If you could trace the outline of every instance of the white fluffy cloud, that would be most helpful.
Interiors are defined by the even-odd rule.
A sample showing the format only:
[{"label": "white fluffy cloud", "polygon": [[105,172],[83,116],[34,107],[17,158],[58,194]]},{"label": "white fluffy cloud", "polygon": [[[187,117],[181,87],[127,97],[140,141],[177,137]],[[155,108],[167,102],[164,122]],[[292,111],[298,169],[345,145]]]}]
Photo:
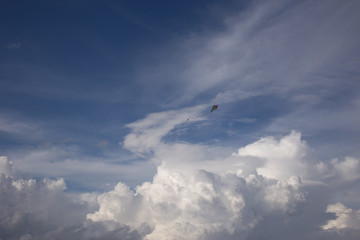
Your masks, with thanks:
[{"label": "white fluffy cloud", "polygon": [[264,159],[264,165],[257,168],[258,173],[269,178],[280,179],[289,177],[295,175],[304,176],[306,173],[304,158],[307,154],[308,148],[307,144],[301,140],[301,134],[297,132],[293,131],[290,135],[286,136],[278,141],[273,137],[265,137],[256,142],[238,150],[237,155]]},{"label": "white fluffy cloud", "polygon": [[322,227],[324,228],[322,229],[341,229],[348,228],[360,230],[360,210],[354,210],[350,208],[348,208],[342,204],[340,203],[334,203],[336,204],[331,204],[327,206],[326,212],[330,213],[334,213],[336,215],[336,219],[328,221],[328,223]]},{"label": "white fluffy cloud", "polygon": [[58,239],[140,239],[140,235],[123,225],[116,225],[116,228],[111,229],[110,225],[98,224],[85,221],[87,213],[96,209],[96,198],[98,194],[94,193],[75,194],[65,193],[66,185],[64,179],[58,179],[54,180],[46,178],[40,180],[29,178],[14,177],[14,169],[12,162],[2,155],[0,158],[0,239],[4,240],[13,239],[29,240]]},{"label": "white fluffy cloud", "polygon": [[[227,158],[222,158],[210,152],[211,146],[164,142],[163,137],[179,123],[173,124],[158,135],[149,134],[148,128],[155,129],[151,123],[154,119],[143,119],[149,124],[145,127],[140,120],[131,128],[138,136],[132,143],[140,147],[131,149],[136,152],[149,151],[156,160],[161,162],[152,181],[144,183],[133,189],[120,181],[113,190],[100,194],[69,194],[65,192],[66,186],[63,179],[52,180],[48,179],[39,180],[14,177],[12,163],[2,156],[0,163],[1,202],[0,227],[2,231],[2,239],[44,239],[48,238],[101,239],[181,239],[252,239],[269,234],[275,236],[282,232],[282,236],[289,234],[286,229],[297,228],[295,239],[307,238],[316,239],[326,236],[332,238],[357,235],[358,210],[353,210],[341,203],[331,204],[331,196],[337,192],[333,185],[340,184],[343,188],[359,179],[360,161],[355,158],[325,162],[310,160],[310,149],[306,142],[301,139],[301,133],[294,131],[282,138],[266,137],[239,149],[234,155],[229,150]],[[154,144],[142,148],[143,133]],[[261,229],[264,224],[275,225],[270,229]],[[173,163],[183,159],[182,165]],[[323,229],[314,232],[314,226]],[[343,231],[334,233],[335,228]],[[315,181],[319,184],[307,184]]]},{"label": "white fluffy cloud", "polygon": [[98,202],[100,207],[98,211],[88,215],[88,219],[95,221],[112,221],[128,225],[144,234],[146,239],[199,239],[210,237],[215,234],[223,234],[232,235],[240,232],[246,235],[263,216],[273,211],[278,211],[284,214],[292,214],[297,212],[297,206],[306,200],[298,178],[292,178],[285,181],[273,181],[256,174],[244,175],[240,173],[230,173],[222,175],[200,170],[191,173],[167,169],[165,164],[158,167],[158,171],[152,182],[145,183],[132,191],[121,182],[111,191],[100,196]]},{"label": "white fluffy cloud", "polygon": [[20,239],[24,234],[29,237],[33,234],[39,234],[43,229],[56,231],[61,226],[66,226],[66,224],[73,224],[79,220],[81,210],[83,206],[74,204],[72,210],[68,209],[71,200],[64,195],[64,190],[67,188],[63,179],[52,180],[48,179],[39,180],[18,178],[13,177],[13,172],[12,163],[5,157],[1,157],[0,162],[0,194],[1,198],[0,205],[0,226],[1,232],[0,237],[3,239]]},{"label": "white fluffy cloud", "polygon": [[[121,182],[111,191],[100,195],[97,200],[99,207],[97,211],[88,214],[87,218],[93,222],[98,222],[125,225],[136,231],[146,239],[216,239],[220,236],[227,239],[250,239],[254,237],[254,231],[260,231],[256,228],[266,222],[273,216],[278,225],[273,231],[285,231],[284,226],[292,226],[298,221],[307,221],[320,228],[330,217],[325,215],[325,209],[331,197],[336,191],[327,183],[353,182],[359,178],[359,160],[349,157],[342,161],[334,160],[327,163],[311,159],[311,150],[299,132],[293,131],[288,135],[280,138],[266,137],[239,149],[236,153],[223,158],[211,151],[211,146],[183,143],[167,143],[162,139],[167,133],[181,123],[176,114],[158,113],[128,125],[131,129],[129,136],[135,136],[129,146],[129,137],[125,138],[124,146],[136,153],[152,153],[153,161],[161,163],[152,182],[146,182],[132,190]],[[297,239],[310,229],[309,225],[298,225],[303,232],[298,232]],[[321,236],[327,236],[329,228],[324,227]],[[326,198],[319,195],[324,191],[329,191]],[[165,122],[169,124],[156,125],[156,121]],[[160,134],[153,134],[154,130]]]},{"label": "white fluffy cloud", "polygon": [[341,161],[338,159],[333,159],[329,162],[328,163],[322,162],[320,162],[315,166],[317,171],[322,178],[327,179],[330,181],[332,180],[341,181],[350,181],[350,182],[355,180],[360,179],[360,160],[352,157],[346,157],[345,160]]},{"label": "white fluffy cloud", "polygon": [[13,171],[13,163],[10,161],[8,161],[8,158],[4,156],[0,156],[0,175],[4,174],[5,176],[9,176]]}]

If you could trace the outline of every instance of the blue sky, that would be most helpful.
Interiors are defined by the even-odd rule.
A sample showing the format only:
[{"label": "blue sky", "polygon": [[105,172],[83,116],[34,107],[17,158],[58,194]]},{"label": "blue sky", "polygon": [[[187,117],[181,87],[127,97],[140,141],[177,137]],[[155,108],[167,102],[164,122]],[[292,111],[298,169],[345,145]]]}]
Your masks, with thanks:
[{"label": "blue sky", "polygon": [[[94,1],[3,1],[0,13],[0,171],[17,183],[33,180],[42,188],[58,192],[65,200],[64,209],[75,207],[74,201],[86,201],[76,213],[78,221],[92,221],[94,225],[81,223],[85,233],[78,239],[84,239],[96,230],[114,238],[128,234],[131,239],[159,239],[172,233],[175,239],[180,239],[174,227],[176,223],[197,226],[186,234],[196,239],[216,239],[219,233],[225,239],[234,239],[240,235],[247,239],[258,239],[269,234],[258,230],[273,218],[280,222],[296,211],[300,217],[288,220],[289,226],[303,230],[292,235],[293,239],[339,238],[332,230],[341,229],[350,240],[359,235],[359,227],[348,222],[359,222],[360,137],[360,28],[359,1],[293,1],[289,0],[271,1]],[[197,216],[195,210],[204,207],[216,212],[230,204],[224,215],[233,220],[234,229],[223,222],[215,227]],[[291,233],[275,223],[273,237],[290,237]],[[127,214],[116,208],[120,203],[136,213],[134,219],[122,217]],[[220,193],[215,198],[225,206],[204,204],[213,197],[213,190]],[[58,202],[42,192],[45,205],[50,208]],[[22,237],[42,237],[36,233],[19,231]],[[115,197],[124,196],[134,202],[142,201],[141,207]],[[269,208],[252,206],[252,198]],[[219,104],[219,110],[206,115],[214,104]],[[172,217],[174,225],[164,224],[167,215]],[[188,206],[190,201],[193,207],[169,211],[177,206]],[[317,232],[305,223],[310,222],[323,232]],[[9,229],[4,237],[16,236]],[[116,213],[112,216],[108,215],[107,207]],[[253,194],[264,191],[264,197]],[[179,186],[187,191],[176,192]],[[66,229],[70,226],[55,222]],[[4,186],[4,194],[11,191]],[[63,218],[71,216],[64,211]],[[142,223],[150,228],[144,231]],[[210,214],[207,219],[215,218]]]}]

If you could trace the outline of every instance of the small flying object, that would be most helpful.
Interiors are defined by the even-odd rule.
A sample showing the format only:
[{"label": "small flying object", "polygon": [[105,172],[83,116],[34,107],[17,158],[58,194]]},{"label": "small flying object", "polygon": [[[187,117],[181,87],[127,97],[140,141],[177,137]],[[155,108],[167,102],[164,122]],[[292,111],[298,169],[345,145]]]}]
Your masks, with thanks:
[{"label": "small flying object", "polygon": [[191,118],[195,118],[204,116],[209,114],[218,109],[219,105],[213,105],[210,111],[211,112],[208,112],[202,115],[196,117],[192,117],[192,116],[187,119],[187,123]]},{"label": "small flying object", "polygon": [[218,107],[218,105],[213,105],[211,111],[209,112],[211,112],[215,111]]}]

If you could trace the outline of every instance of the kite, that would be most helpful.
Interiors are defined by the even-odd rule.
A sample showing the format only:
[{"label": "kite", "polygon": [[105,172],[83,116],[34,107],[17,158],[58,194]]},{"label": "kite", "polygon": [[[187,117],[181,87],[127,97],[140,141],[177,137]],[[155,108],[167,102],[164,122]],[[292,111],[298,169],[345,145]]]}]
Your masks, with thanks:
[{"label": "kite", "polygon": [[218,108],[218,105],[213,105],[211,110],[210,113],[214,111]]},{"label": "kite", "polygon": [[190,117],[187,119],[187,123],[191,118],[196,118],[204,116],[209,114],[218,109],[219,105],[213,105],[210,111],[211,112],[208,112],[202,115],[195,117]]}]

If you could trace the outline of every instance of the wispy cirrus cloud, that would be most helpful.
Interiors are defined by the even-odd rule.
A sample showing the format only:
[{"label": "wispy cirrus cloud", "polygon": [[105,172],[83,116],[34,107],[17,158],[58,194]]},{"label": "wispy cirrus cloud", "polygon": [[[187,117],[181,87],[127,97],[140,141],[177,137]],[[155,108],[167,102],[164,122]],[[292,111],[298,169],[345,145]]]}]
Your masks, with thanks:
[{"label": "wispy cirrus cloud", "polygon": [[224,17],[225,28],[218,32],[205,34],[194,34],[185,39],[181,39],[180,47],[172,46],[172,53],[178,57],[169,63],[156,65],[151,64],[152,71],[148,69],[143,79],[150,79],[160,84],[154,85],[160,88],[165,87],[168,82],[177,87],[169,89],[175,93],[174,103],[191,101],[199,95],[204,94],[212,95],[223,92],[234,91],[270,93],[283,95],[288,98],[304,91],[311,95],[318,96],[320,90],[324,94],[330,94],[337,91],[337,83],[354,82],[351,78],[335,78],[336,74],[354,70],[354,66],[359,64],[356,52],[360,51],[356,39],[360,39],[355,11],[359,8],[355,0],[344,3],[332,1],[322,5],[309,1],[294,3],[287,1],[281,1],[275,4],[264,1],[257,3],[250,4],[249,8],[234,16]]}]

